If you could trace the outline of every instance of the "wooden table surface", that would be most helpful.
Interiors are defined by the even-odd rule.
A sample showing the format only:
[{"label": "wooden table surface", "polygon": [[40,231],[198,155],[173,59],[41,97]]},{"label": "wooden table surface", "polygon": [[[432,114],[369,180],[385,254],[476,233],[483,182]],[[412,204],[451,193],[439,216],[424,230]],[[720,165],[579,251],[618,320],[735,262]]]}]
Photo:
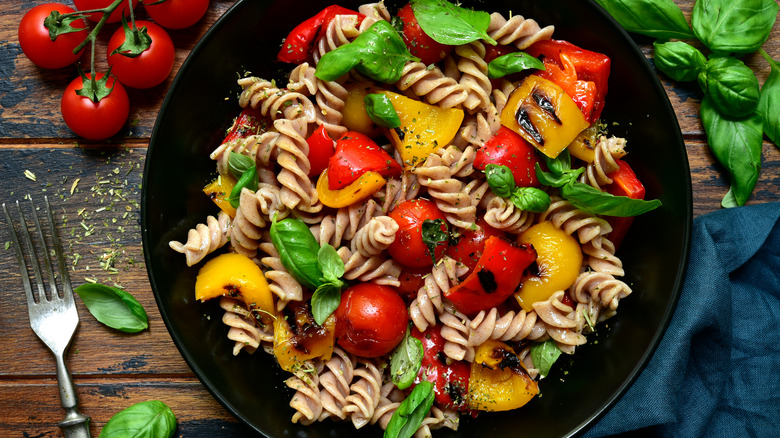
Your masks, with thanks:
[{"label": "wooden table surface", "polygon": [[[110,285],[118,284],[134,295],[149,313],[149,329],[137,335],[122,334],[97,323],[77,297],[80,324],[66,360],[74,377],[82,412],[92,417],[92,434],[96,437],[110,416],[136,402],[157,398],[171,407],[180,424],[176,436],[217,438],[251,435],[250,430],[237,422],[202,386],[177,351],[159,315],[148,280],[142,252],[140,225],[140,193],[145,154],[159,106],[172,79],[150,90],[130,90],[131,112],[128,123],[116,137],[104,142],[89,142],[75,137],[63,122],[59,110],[60,97],[66,85],[76,76],[75,66],[53,71],[38,69],[23,55],[17,39],[17,25],[25,12],[43,0],[4,0],[0,20],[0,178],[0,201],[7,203],[22,199],[28,194],[41,201],[45,193],[51,199],[72,266],[71,278],[75,286],[91,279]],[[0,229],[0,341],[0,436],[49,437],[62,436],[57,424],[65,415],[60,405],[53,358],[30,329],[19,270],[12,248],[8,249],[9,233],[4,221]],[[660,75],[677,114],[684,136],[692,174],[694,215],[701,215],[718,209],[729,184],[708,149],[698,114],[701,93],[696,84],[677,84]],[[749,204],[780,201],[780,149],[765,139],[761,176]],[[225,0],[212,0],[207,16],[190,29],[170,32],[177,50],[174,74],[196,42],[233,2]],[[763,83],[769,72],[768,64],[756,53],[743,58]],[[780,24],[776,26],[764,48],[774,59],[780,59]],[[102,32],[97,53],[104,54],[109,31]],[[676,0],[689,18],[693,0]],[[640,41],[647,57],[652,54],[646,40]],[[104,55],[98,55],[99,69],[105,67]],[[145,17],[142,7],[137,16]]]}]

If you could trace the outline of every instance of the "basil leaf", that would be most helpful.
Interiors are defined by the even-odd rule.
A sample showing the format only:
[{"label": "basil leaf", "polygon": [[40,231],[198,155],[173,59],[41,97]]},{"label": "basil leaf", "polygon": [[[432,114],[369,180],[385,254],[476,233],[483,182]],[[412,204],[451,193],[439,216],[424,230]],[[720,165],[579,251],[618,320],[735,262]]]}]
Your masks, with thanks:
[{"label": "basil leaf", "polygon": [[543,378],[547,376],[552,366],[560,356],[561,351],[553,340],[549,339],[541,343],[535,343],[530,349],[531,358],[535,367],[539,369],[540,378]]},{"label": "basil leaf", "polygon": [[687,43],[679,41],[660,43],[657,41],[653,43],[654,49],[654,62],[656,67],[671,78],[677,81],[694,81],[707,62],[706,58],[699,50]]},{"label": "basil leaf", "polygon": [[422,239],[429,251],[434,264],[436,264],[435,251],[437,245],[446,245],[449,240],[448,232],[441,229],[443,224],[446,230],[447,226],[445,222],[441,219],[424,219],[421,230]]},{"label": "basil leaf", "polygon": [[504,198],[509,198],[516,186],[512,171],[505,165],[487,164],[485,168],[486,179],[493,193],[497,196]]},{"label": "basil leaf", "polygon": [[337,285],[329,282],[324,283],[317,288],[312,296],[311,301],[312,314],[317,324],[322,325],[325,321],[339,306],[341,298],[341,286],[344,284],[340,281],[341,285]]},{"label": "basil leaf", "polygon": [[780,63],[774,61],[762,48],[760,51],[762,55],[770,63],[770,73],[766,81],[761,89],[757,111],[761,116],[763,120],[763,129],[768,138],[773,141],[775,145],[779,145],[780,135],[780,111],[777,110],[780,108]]},{"label": "basil leaf", "polygon": [[568,149],[565,149],[554,159],[542,154],[541,155],[548,169],[554,174],[558,176],[566,174],[566,172],[571,170],[571,157]]},{"label": "basil leaf", "polygon": [[512,193],[510,199],[515,206],[520,210],[541,213],[547,210],[547,209],[551,203],[551,199],[547,193],[535,187],[517,187]]},{"label": "basil leaf", "polygon": [[344,274],[345,270],[345,266],[343,261],[336,250],[332,245],[326,243],[319,248],[317,258],[319,267],[323,274],[324,281],[335,282],[340,281],[340,279]]},{"label": "basil leaf", "polygon": [[459,45],[482,39],[493,45],[498,44],[486,33],[491,19],[487,12],[463,8],[445,0],[411,0],[411,5],[414,15],[423,31],[435,41],[447,45]]},{"label": "basil leaf", "polygon": [[693,31],[698,39],[714,52],[746,54],[756,51],[767,39],[775,22],[778,11],[778,5],[775,0],[697,0],[694,5],[691,20]]},{"label": "basil leaf", "polygon": [[240,201],[240,195],[243,188],[246,188],[254,192],[257,191],[259,182],[258,181],[257,169],[254,165],[244,172],[231,191],[228,197],[228,201],[234,208],[238,208]]},{"label": "basil leaf", "polygon": [[752,70],[740,60],[729,56],[717,56],[710,59],[707,63],[704,70],[699,73],[699,84],[704,93],[710,96],[713,103],[720,113],[736,117],[744,117],[754,112],[758,105],[760,91],[758,81]]},{"label": "basil leaf", "polygon": [[561,195],[574,206],[579,209],[594,214],[605,215],[619,217],[627,217],[636,216],[651,211],[662,205],[660,200],[650,200],[634,199],[623,196],[616,196],[606,192],[603,192],[589,185],[579,182],[573,181],[561,187]]},{"label": "basil leaf", "polygon": [[488,63],[488,78],[500,78],[510,74],[530,69],[534,69],[545,70],[543,62],[537,58],[530,55],[524,52],[514,52],[496,58]]},{"label": "basil leaf", "polygon": [[407,331],[401,343],[397,346],[390,359],[391,377],[394,384],[400,389],[406,389],[413,383],[419,372],[421,366],[424,353],[422,342],[418,339],[411,335],[409,327],[407,327]]},{"label": "basil leaf", "polygon": [[323,275],[318,263],[319,245],[306,224],[301,220],[293,218],[288,218],[278,222],[274,216],[270,229],[270,237],[279,255],[281,262],[288,271],[292,275],[306,288],[313,290],[320,286]]},{"label": "basil leaf", "polygon": [[315,72],[315,76],[322,80],[333,81],[354,68],[360,73],[372,79],[386,83],[393,83],[399,80],[406,62],[420,60],[410,54],[404,41],[390,23],[384,20],[379,20],[368,29],[364,31],[353,41],[327,53],[320,59]]},{"label": "basil leaf", "polygon": [[701,119],[706,132],[710,148],[718,161],[727,169],[730,175],[733,200],[729,201],[724,200],[722,206],[733,205],[743,206],[755,187],[760,171],[763,137],[761,117],[757,114],[741,119],[727,117],[718,112],[709,96],[705,96],[701,103],[700,110]]},{"label": "basil leaf", "polygon": [[435,396],[432,383],[428,381],[423,381],[418,383],[406,399],[401,403],[393,414],[388,424],[384,434],[384,438],[409,438],[413,436],[430,410]]},{"label": "basil leaf", "polygon": [[672,0],[596,0],[626,31],[637,33],[660,39],[690,39],[694,37],[682,12]]},{"label": "basil leaf", "polygon": [[229,155],[228,164],[230,173],[236,180],[240,179],[243,174],[253,166],[256,166],[256,164],[250,157],[231,151]]},{"label": "basil leaf", "polygon": [[142,305],[130,294],[121,289],[97,283],[86,283],[77,287],[74,291],[78,294],[89,311],[98,321],[107,326],[128,333],[135,333],[148,328],[148,317]]},{"label": "basil leaf", "polygon": [[366,111],[370,118],[378,125],[387,128],[393,129],[401,126],[401,121],[396,111],[387,95],[379,93],[374,93],[365,95],[364,102]]},{"label": "basil leaf", "polygon": [[580,168],[573,170],[565,170],[560,174],[556,174],[552,172],[545,172],[541,170],[541,166],[537,163],[535,166],[535,172],[537,177],[541,184],[552,187],[561,187],[575,180],[580,174],[584,172],[585,168]]},{"label": "basil leaf", "polygon": [[163,402],[156,400],[151,400],[135,404],[115,414],[105,425],[100,433],[99,438],[168,438],[173,436],[177,426],[177,420],[171,409]]}]

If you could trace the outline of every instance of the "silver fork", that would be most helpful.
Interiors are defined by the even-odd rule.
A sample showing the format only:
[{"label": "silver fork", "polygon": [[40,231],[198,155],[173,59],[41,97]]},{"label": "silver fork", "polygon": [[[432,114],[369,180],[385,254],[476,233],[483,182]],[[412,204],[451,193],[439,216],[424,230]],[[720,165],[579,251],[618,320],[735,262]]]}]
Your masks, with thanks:
[{"label": "silver fork", "polygon": [[49,294],[47,295],[41,268],[22,209],[17,200],[16,204],[20,219],[21,236],[25,241],[37,286],[37,301],[33,290],[26,262],[13,221],[4,202],[2,206],[16,252],[20,267],[27,300],[30,323],[33,330],[55,356],[61,403],[67,414],[59,424],[67,438],[90,438],[89,417],[79,413],[77,406],[77,396],[72,379],[64,361],[64,357],[79,321],[62,247],[55,228],[48,197],[44,197],[52,242],[58,263],[58,274],[62,283],[62,294],[58,292],[55,273],[50,258],[50,254],[33,201],[30,200],[37,238],[40,243],[40,252],[48,276]]}]

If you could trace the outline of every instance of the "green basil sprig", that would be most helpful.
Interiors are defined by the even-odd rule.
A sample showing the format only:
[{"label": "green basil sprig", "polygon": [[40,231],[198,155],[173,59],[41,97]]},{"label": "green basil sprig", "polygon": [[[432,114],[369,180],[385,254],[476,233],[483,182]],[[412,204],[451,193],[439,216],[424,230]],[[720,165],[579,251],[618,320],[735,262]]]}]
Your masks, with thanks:
[{"label": "green basil sprig", "polygon": [[145,437],[162,438],[169,438],[174,435],[177,425],[177,420],[171,409],[163,402],[156,400],[151,400],[135,404],[115,414],[105,425],[100,433],[99,438],[141,438]]},{"label": "green basil sprig", "polygon": [[533,187],[516,187],[515,181],[511,171],[507,166],[492,164],[488,164],[485,169],[485,173],[487,181],[493,193],[500,197],[508,199],[520,210],[529,211],[538,213],[543,212],[548,208],[551,202],[548,194],[541,190]]},{"label": "green basil sprig", "polygon": [[672,0],[597,0],[595,1],[611,14],[626,31],[637,33],[661,39],[690,39],[694,36],[681,10]]},{"label": "green basil sprig", "polygon": [[386,83],[394,83],[400,79],[404,65],[409,61],[416,61],[420,59],[412,56],[403,40],[390,23],[384,20],[379,20],[351,42],[327,53],[322,57],[317,65],[315,76],[322,80],[333,81],[340,77],[354,68],[360,73],[372,79]]},{"label": "green basil sprig", "polygon": [[98,321],[107,326],[128,333],[135,333],[148,328],[148,317],[142,305],[129,293],[121,289],[97,283],[85,283],[74,290],[80,297],[85,306]]},{"label": "green basil sprig", "polygon": [[411,5],[414,15],[423,31],[434,40],[442,44],[453,45],[462,45],[481,39],[493,45],[498,44],[486,33],[491,19],[487,12],[463,8],[445,0],[411,0]]},{"label": "green basil sprig", "polygon": [[708,61],[698,77],[699,85],[706,95],[710,96],[713,105],[723,114],[727,114],[733,117],[744,117],[753,113],[757,109],[760,91],[758,80],[750,68],[740,60],[730,56],[715,56]]},{"label": "green basil sprig", "polygon": [[339,306],[341,297],[341,291],[344,286],[344,282],[341,279],[345,271],[345,266],[334,247],[326,243],[320,247],[317,258],[318,265],[323,275],[320,280],[321,284],[317,288],[314,293],[311,300],[312,315],[317,323],[322,325],[325,321]]},{"label": "green basil sprig", "polygon": [[654,62],[657,68],[673,79],[679,81],[695,81],[707,62],[706,57],[696,48],[685,42],[679,41],[659,43],[657,40],[653,45],[654,49]]},{"label": "green basil sprig", "polygon": [[696,37],[712,51],[718,53],[733,53],[742,54],[754,52],[766,41],[775,22],[778,11],[778,3],[774,0],[697,0],[694,5],[691,20],[692,27]]},{"label": "green basil sprig", "polygon": [[418,384],[415,387],[393,414],[384,434],[384,438],[411,438],[420,426],[432,407],[435,396],[432,383],[428,381],[423,381]]},{"label": "green basil sprig", "polygon": [[442,224],[447,229],[447,224],[441,219],[425,219],[422,224],[421,231],[422,240],[425,244],[429,251],[434,264],[436,264],[435,251],[437,246],[442,245],[446,245],[449,240],[449,236],[448,232],[441,229]]},{"label": "green basil sprig", "polygon": [[239,207],[241,191],[246,188],[254,192],[258,189],[259,183],[256,164],[252,159],[244,155],[231,151],[229,155],[228,162],[229,171],[237,180],[237,182],[231,191],[227,199],[231,205],[235,208]]},{"label": "green basil sprig", "polygon": [[370,93],[365,96],[364,101],[366,111],[370,118],[378,125],[387,128],[393,129],[401,126],[401,121],[396,111],[387,95],[380,93]]},{"label": "green basil sprig", "polygon": [[780,63],[774,60],[761,48],[760,52],[770,65],[770,73],[761,90],[757,111],[763,119],[763,129],[765,134],[777,145],[780,138],[780,111],[777,110],[780,108]]},{"label": "green basil sprig", "polygon": [[553,340],[549,339],[544,342],[534,344],[531,348],[530,353],[534,366],[539,369],[540,378],[544,378],[548,375],[550,370],[561,354],[561,351],[557,345]]},{"label": "green basil sprig", "polygon": [[424,353],[422,342],[418,339],[411,335],[411,331],[408,327],[404,338],[391,355],[390,361],[391,377],[394,384],[400,389],[406,389],[412,384],[417,376],[421,366]]},{"label": "green basil sprig", "polygon": [[530,69],[534,69],[545,70],[543,62],[537,58],[530,55],[524,52],[514,52],[496,58],[488,63],[488,78],[500,78],[510,74]]},{"label": "green basil sprig", "polygon": [[243,174],[252,167],[257,164],[248,156],[231,151],[228,157],[228,168],[230,173],[236,180],[240,179]]}]

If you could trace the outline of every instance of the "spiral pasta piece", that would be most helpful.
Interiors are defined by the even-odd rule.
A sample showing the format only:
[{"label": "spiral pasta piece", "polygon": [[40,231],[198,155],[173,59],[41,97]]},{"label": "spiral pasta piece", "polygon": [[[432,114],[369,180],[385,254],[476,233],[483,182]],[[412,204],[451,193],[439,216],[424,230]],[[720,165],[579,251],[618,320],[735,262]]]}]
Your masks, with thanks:
[{"label": "spiral pasta piece", "polygon": [[511,44],[515,45],[518,49],[523,50],[538,41],[551,39],[554,30],[554,26],[547,26],[542,29],[534,19],[526,19],[522,16],[518,15],[514,15],[508,21],[501,13],[495,12],[490,15],[490,22],[487,31],[488,35],[502,45],[507,45]]},{"label": "spiral pasta piece", "polygon": [[282,118],[294,118],[303,117],[307,122],[312,123],[316,120],[316,113],[313,102],[303,94],[286,89],[277,88],[273,82],[256,77],[247,77],[239,79],[238,83],[243,89],[239,97],[239,105],[243,108],[249,107],[259,109],[261,114],[274,120]]},{"label": "spiral pasta piece", "polygon": [[360,34],[358,27],[358,17],[355,15],[336,15],[326,27],[323,35],[318,41],[312,54],[314,60],[316,65],[325,54],[341,46],[350,42]]},{"label": "spiral pasta piece", "polygon": [[447,357],[457,361],[464,360],[472,362],[474,358],[474,348],[469,343],[469,337],[470,331],[468,326],[469,320],[465,315],[458,311],[449,303],[445,303],[445,311],[439,315],[439,319],[442,323],[441,334],[445,341],[443,351]]},{"label": "spiral pasta piece", "polygon": [[235,252],[251,257],[255,256],[263,230],[270,222],[270,218],[276,213],[278,221],[282,219],[288,215],[289,211],[280,201],[280,190],[275,186],[265,183],[260,183],[257,191],[253,192],[246,188],[242,189],[239,199],[239,203],[230,233],[231,246]]},{"label": "spiral pasta piece", "polygon": [[392,259],[389,259],[382,255],[378,255],[367,257],[357,251],[353,251],[346,247],[341,247],[337,251],[345,265],[345,272],[343,277],[348,280],[358,280],[366,282],[370,281],[377,284],[397,287],[401,284],[398,279],[402,269],[400,265]]},{"label": "spiral pasta piece", "polygon": [[486,222],[494,228],[506,231],[515,234],[520,234],[535,223],[536,214],[535,213],[519,209],[511,202],[503,198],[493,195],[487,202],[486,210],[484,216]]},{"label": "spiral pasta piece", "polygon": [[316,100],[319,111],[317,121],[324,126],[330,136],[334,138],[340,138],[348,129],[341,125],[343,117],[342,112],[345,106],[345,101],[348,95],[347,89],[342,85],[335,81],[318,81],[317,87]]},{"label": "spiral pasta piece", "polygon": [[301,285],[286,269],[282,263],[278,253],[266,231],[263,236],[263,242],[259,244],[259,249],[268,255],[260,259],[261,264],[266,267],[265,277],[268,281],[271,292],[277,296],[277,310],[281,311],[289,301],[301,301],[303,298],[303,290]]},{"label": "spiral pasta piece", "polygon": [[449,291],[452,285],[457,284],[460,278],[468,272],[468,267],[464,266],[448,256],[444,256],[432,269],[431,274],[425,277],[423,286],[418,290],[417,295],[410,305],[409,310],[409,316],[415,325],[421,332],[426,330],[428,326],[436,325],[438,315],[445,311],[444,300],[444,294]]},{"label": "spiral pasta piece", "polygon": [[365,17],[361,23],[359,29],[361,32],[368,28],[379,20],[390,21],[392,17],[383,1],[359,5],[358,12],[364,15]]},{"label": "spiral pasta piece", "polygon": [[321,401],[321,396],[319,388],[319,376],[313,364],[309,360],[302,365],[302,370],[310,370],[313,372],[307,372],[301,371],[286,380],[285,384],[296,391],[290,402],[290,406],[295,410],[291,421],[295,423],[299,422],[304,425],[309,425],[318,420],[322,413],[323,407]]},{"label": "spiral pasta piece", "polygon": [[538,318],[545,323],[547,333],[559,346],[568,346],[571,350],[575,347],[586,343],[586,337],[576,331],[577,324],[574,318],[574,309],[561,301],[565,293],[564,291],[557,291],[551,295],[548,300],[533,303],[532,305],[537,314]]},{"label": "spiral pasta piece", "polygon": [[185,243],[174,241],[169,241],[169,247],[175,251],[185,255],[187,265],[192,266],[200,261],[206,256],[227,243],[231,221],[230,216],[220,210],[216,219],[212,216],[208,216],[206,220],[206,224],[198,224],[194,228],[189,230],[187,239]]},{"label": "spiral pasta piece", "polygon": [[298,92],[305,95],[310,96],[314,95],[317,91],[320,80],[315,76],[316,68],[312,66],[307,62],[305,62],[296,66],[289,75],[287,89],[294,92]]},{"label": "spiral pasta piece", "polygon": [[395,220],[388,216],[378,216],[370,219],[368,223],[359,229],[351,243],[353,246],[352,250],[358,252],[366,257],[378,255],[388,248],[393,242],[399,227]]},{"label": "spiral pasta piece", "polygon": [[220,298],[219,305],[225,312],[222,317],[222,321],[229,329],[227,336],[230,340],[235,341],[233,352],[233,356],[238,355],[240,351],[244,350],[251,354],[255,352],[263,342],[268,343],[272,343],[274,338],[273,335],[272,327],[268,326],[263,327],[246,307],[242,301],[228,296],[224,296]]},{"label": "spiral pasta piece", "polygon": [[343,410],[346,415],[349,416],[354,426],[358,429],[369,423],[379,402],[382,378],[382,372],[373,361],[367,360],[359,359],[354,371],[354,381],[350,386],[350,393],[346,398],[346,404]]},{"label": "spiral pasta piece", "polygon": [[347,417],[344,411],[344,407],[347,403],[347,397],[350,393],[350,385],[353,379],[354,365],[354,360],[350,355],[340,348],[336,346],[330,359],[325,362],[323,371],[319,378],[321,401],[323,410],[318,420],[320,421],[330,417],[335,417],[343,420]]},{"label": "spiral pasta piece", "polygon": [[508,311],[502,315],[496,307],[486,311],[480,311],[469,323],[469,345],[473,347],[480,345],[488,340],[498,340],[504,342],[518,342],[524,339],[534,340],[539,338],[545,334],[545,327],[537,324],[537,315],[535,311],[526,312],[525,310],[516,311]]},{"label": "spiral pasta piece", "polygon": [[607,221],[594,215],[582,211],[578,209],[565,200],[557,196],[550,196],[551,200],[551,204],[546,211],[540,214],[539,221],[549,220],[558,228],[563,230],[568,234],[573,235],[576,231],[580,243],[583,244],[599,236],[602,236],[611,232],[611,227]]},{"label": "spiral pasta piece", "polygon": [[424,97],[428,103],[446,108],[451,108],[459,105],[466,101],[468,97],[468,91],[453,78],[445,76],[439,68],[434,66],[430,68],[421,62],[407,62],[403,68],[401,78],[396,82],[396,86],[402,91],[409,90],[419,97]]},{"label": "spiral pasta piece", "polygon": [[622,138],[601,136],[596,144],[594,152],[594,162],[586,166],[586,170],[580,177],[579,181],[601,190],[603,185],[611,184],[613,181],[607,174],[617,171],[620,168],[615,160],[621,158],[626,155],[625,146],[625,139]]},{"label": "spiral pasta piece", "polygon": [[617,309],[619,301],[629,295],[632,291],[630,287],[622,281],[617,279],[609,273],[587,270],[579,275],[571,287],[571,295],[573,300],[580,303],[588,303],[591,301],[605,308],[613,311]]},{"label": "spiral pasta piece", "polygon": [[438,207],[444,214],[450,224],[460,228],[471,229],[476,221],[476,204],[463,189],[465,185],[459,180],[452,176],[460,170],[458,166],[463,164],[459,160],[463,153],[454,146],[450,146],[446,149],[439,149],[433,153],[419,166],[411,170],[416,174],[421,185],[427,188],[429,194],[435,201]]},{"label": "spiral pasta piece", "polygon": [[382,212],[387,213],[391,211],[401,202],[416,198],[419,192],[420,186],[417,180],[417,176],[409,172],[404,172],[400,179],[396,178],[388,178],[384,188],[375,193],[373,197],[380,206]]},{"label": "spiral pasta piece", "polygon": [[281,199],[283,204],[292,210],[296,208],[305,212],[316,212],[322,209],[322,204],[318,202],[317,192],[308,175],[310,168],[310,163],[308,158],[309,148],[306,138],[307,134],[307,125],[304,119],[280,119],[273,122],[280,135],[275,144],[280,150],[277,162],[282,168],[279,173],[277,179],[282,186],[281,191]]},{"label": "spiral pasta piece", "polygon": [[488,65],[485,59],[485,54],[486,50],[483,44],[477,40],[466,45],[457,46],[454,50],[455,54],[458,55],[457,67],[461,74],[459,82],[468,93],[466,100],[463,102],[463,106],[469,110],[487,110],[490,104],[490,95],[492,90],[492,86],[490,80],[487,75]]}]

